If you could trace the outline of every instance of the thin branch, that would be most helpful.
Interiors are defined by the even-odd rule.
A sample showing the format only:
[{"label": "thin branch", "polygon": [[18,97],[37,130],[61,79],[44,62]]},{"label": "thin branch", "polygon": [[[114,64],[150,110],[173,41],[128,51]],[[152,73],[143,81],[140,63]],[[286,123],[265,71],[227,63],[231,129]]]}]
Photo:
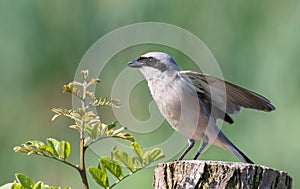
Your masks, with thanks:
[{"label": "thin branch", "polygon": [[123,177],[121,180],[118,180],[113,184],[109,187],[110,189],[114,187],[121,181],[122,181],[128,177],[134,174],[143,169],[144,168],[138,168],[136,171],[132,172],[131,172]]},{"label": "thin branch", "polygon": [[73,164],[69,162],[58,158],[53,156],[53,160],[54,159],[63,163],[65,163],[65,164],[70,166],[74,168],[79,171],[79,170],[78,166]]},{"label": "thin branch", "polygon": [[72,163],[58,158],[54,156],[50,156],[45,154],[41,155],[42,154],[34,154],[36,155],[48,158],[50,158],[63,163],[69,166],[74,168],[75,169],[79,171],[79,167],[76,165],[72,164]]},{"label": "thin branch", "polygon": [[119,136],[104,136],[93,140],[88,144],[86,146],[87,148],[93,144],[100,141],[101,140],[112,138],[115,138],[127,140],[131,141],[129,139],[125,139]]},{"label": "thin branch", "polygon": [[86,79],[88,72],[83,72],[82,70],[83,80],[82,86],[83,90],[81,103],[84,114],[81,121],[81,127],[82,129],[80,133],[80,151],[79,158],[80,160],[79,171],[82,181],[84,189],[89,189],[89,187],[86,173],[85,160],[85,152],[87,148],[87,147],[84,146],[85,137],[84,135],[86,124],[85,116],[86,114],[86,109],[89,107],[86,107],[86,102],[87,84]]},{"label": "thin branch", "polygon": [[82,181],[84,188],[85,189],[89,189],[89,187],[86,173],[85,162],[85,152],[87,148],[87,147],[84,146],[84,139],[82,136],[80,139],[80,160],[79,171]]}]

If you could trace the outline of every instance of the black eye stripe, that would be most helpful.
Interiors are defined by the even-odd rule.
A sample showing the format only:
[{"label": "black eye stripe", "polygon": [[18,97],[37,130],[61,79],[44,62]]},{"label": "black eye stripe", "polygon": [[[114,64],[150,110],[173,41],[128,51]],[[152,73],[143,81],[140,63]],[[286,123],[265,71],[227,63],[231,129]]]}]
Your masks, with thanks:
[{"label": "black eye stripe", "polygon": [[136,60],[138,61],[143,60],[151,60],[156,58],[150,57],[140,57]]},{"label": "black eye stripe", "polygon": [[154,66],[157,62],[158,60],[156,58],[152,57],[140,57],[136,60],[144,63],[144,65],[150,66]]},{"label": "black eye stripe", "polygon": [[147,57],[140,57],[136,60],[139,61],[144,60],[149,58]]},{"label": "black eye stripe", "polygon": [[167,68],[166,64],[162,63],[159,62],[159,60],[153,57],[140,57],[136,60],[142,62],[143,62],[144,66],[147,66],[155,68],[161,71],[163,71],[167,70]]}]

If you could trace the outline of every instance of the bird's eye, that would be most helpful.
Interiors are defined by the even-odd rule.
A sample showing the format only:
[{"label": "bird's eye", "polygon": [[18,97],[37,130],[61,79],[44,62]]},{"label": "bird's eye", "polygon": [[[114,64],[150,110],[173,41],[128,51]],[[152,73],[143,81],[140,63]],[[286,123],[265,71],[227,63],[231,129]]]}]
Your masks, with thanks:
[{"label": "bird's eye", "polygon": [[156,64],[157,60],[156,59],[152,57],[148,57],[147,61],[147,65],[152,66]]}]

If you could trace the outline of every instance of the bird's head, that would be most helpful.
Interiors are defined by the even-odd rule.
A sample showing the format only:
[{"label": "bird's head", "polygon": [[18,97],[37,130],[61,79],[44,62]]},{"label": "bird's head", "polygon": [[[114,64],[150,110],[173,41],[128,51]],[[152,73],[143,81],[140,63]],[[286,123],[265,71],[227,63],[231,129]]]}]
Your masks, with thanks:
[{"label": "bird's head", "polygon": [[166,76],[170,76],[176,74],[176,72],[180,70],[180,68],[179,67],[171,56],[165,53],[161,52],[149,52],[139,57],[138,59],[128,62],[128,66],[131,67],[135,68],[139,68],[146,79],[155,78],[162,78]]}]

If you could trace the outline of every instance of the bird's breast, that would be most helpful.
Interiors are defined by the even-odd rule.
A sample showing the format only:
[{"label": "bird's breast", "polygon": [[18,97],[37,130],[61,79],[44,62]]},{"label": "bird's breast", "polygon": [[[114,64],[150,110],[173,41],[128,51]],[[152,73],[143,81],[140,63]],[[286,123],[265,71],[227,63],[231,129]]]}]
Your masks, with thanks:
[{"label": "bird's breast", "polygon": [[172,126],[175,126],[177,120],[180,116],[181,106],[180,99],[182,95],[182,91],[179,87],[174,85],[162,80],[151,80],[153,81],[149,82],[149,86],[152,96],[156,103],[159,109],[162,114],[167,120],[172,122]]},{"label": "bird's breast", "polygon": [[[195,133],[200,133],[198,125],[200,120],[200,122],[204,120],[201,113],[201,109],[198,97],[196,93],[194,94],[187,90],[180,81],[174,80],[172,82],[163,80],[152,80],[148,82],[149,88],[154,99],[161,113],[165,118],[169,122],[173,128],[183,135],[190,138],[194,138]],[[201,138],[199,136],[195,138]]]}]

